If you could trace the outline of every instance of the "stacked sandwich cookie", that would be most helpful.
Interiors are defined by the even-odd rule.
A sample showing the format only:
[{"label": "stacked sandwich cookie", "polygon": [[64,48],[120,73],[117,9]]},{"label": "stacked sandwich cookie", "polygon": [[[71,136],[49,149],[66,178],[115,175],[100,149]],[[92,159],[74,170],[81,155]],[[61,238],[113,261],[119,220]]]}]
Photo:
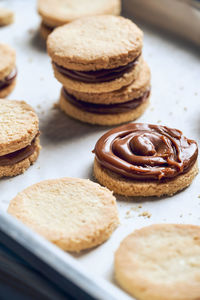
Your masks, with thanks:
[{"label": "stacked sandwich cookie", "polygon": [[57,27],[71,22],[82,17],[96,15],[110,14],[113,15],[119,15],[121,10],[121,0],[78,0],[38,0],[38,12],[42,18],[42,21],[40,27],[40,34],[45,40],[51,32]]},{"label": "stacked sandwich cookie", "polygon": [[103,125],[112,125],[130,121],[139,117],[145,110],[149,104],[150,88],[150,71],[148,66],[142,57],[143,35],[142,31],[131,21],[122,17],[106,15],[100,16],[84,18],[58,28],[48,37],[47,46],[48,52],[51,58],[55,76],[63,86],[60,97],[60,107],[65,113],[74,118],[87,123]]},{"label": "stacked sandwich cookie", "polygon": [[9,46],[5,44],[0,44],[0,98],[3,98],[7,96],[11,93],[15,86],[16,82],[17,71],[16,68],[16,55],[15,50],[14,50]]},{"label": "stacked sandwich cookie", "polygon": [[10,176],[14,176],[23,173],[29,166],[35,162],[39,154],[40,149],[39,132],[38,117],[30,106],[23,101],[13,101],[4,99],[0,99],[0,129],[1,127],[0,136],[0,177]]}]

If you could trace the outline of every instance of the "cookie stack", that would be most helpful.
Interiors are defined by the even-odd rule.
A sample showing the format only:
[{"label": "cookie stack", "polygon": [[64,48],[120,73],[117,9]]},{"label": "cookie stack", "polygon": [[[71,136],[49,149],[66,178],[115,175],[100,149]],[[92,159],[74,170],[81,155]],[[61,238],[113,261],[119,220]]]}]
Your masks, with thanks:
[{"label": "cookie stack", "polygon": [[40,34],[45,40],[51,32],[57,27],[71,22],[82,17],[96,15],[110,14],[113,15],[119,15],[121,10],[121,0],[72,0],[38,0],[38,12],[42,18],[42,21],[40,27]]},{"label": "cookie stack", "polygon": [[47,45],[48,53],[51,58],[55,76],[63,86],[60,97],[60,107],[65,113],[74,118],[87,123],[103,125],[114,125],[130,121],[139,117],[145,110],[149,104],[150,88],[150,71],[148,66],[142,57],[143,33],[131,20],[117,16],[105,15],[101,16],[83,18],[58,28],[48,37]]}]

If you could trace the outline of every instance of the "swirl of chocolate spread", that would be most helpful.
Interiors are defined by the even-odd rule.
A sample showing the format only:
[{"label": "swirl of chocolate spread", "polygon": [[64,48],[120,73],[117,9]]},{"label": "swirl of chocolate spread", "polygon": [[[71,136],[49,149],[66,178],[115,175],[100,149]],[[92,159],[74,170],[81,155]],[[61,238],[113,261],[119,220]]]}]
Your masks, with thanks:
[{"label": "swirl of chocolate spread", "polygon": [[196,161],[198,154],[198,148],[196,142],[183,136],[182,132],[176,129],[172,129],[165,126],[154,125],[139,123],[134,123],[121,126],[109,131],[100,138],[96,144],[95,149],[93,150],[100,165],[120,175],[137,180],[161,180],[173,178],[190,170]]},{"label": "swirl of chocolate spread", "polygon": [[8,86],[13,82],[17,75],[17,70],[18,69],[14,68],[9,75],[7,75],[4,79],[0,80],[0,89],[2,89]]},{"label": "swirl of chocolate spread", "polygon": [[150,93],[150,88],[140,97],[123,103],[111,104],[107,105],[103,104],[98,104],[86,102],[79,100],[77,100],[74,96],[70,94],[63,87],[62,92],[65,98],[73,105],[77,107],[82,110],[93,113],[100,114],[111,114],[124,113],[136,108],[144,102],[149,97]]},{"label": "swirl of chocolate spread", "polygon": [[57,71],[66,76],[67,76],[72,79],[75,80],[87,83],[97,83],[108,82],[116,79],[123,76],[126,72],[127,73],[133,69],[138,63],[139,55],[135,60],[127,64],[127,65],[112,69],[104,69],[96,71],[79,71],[67,69],[59,65],[54,62],[53,63],[57,70]]}]

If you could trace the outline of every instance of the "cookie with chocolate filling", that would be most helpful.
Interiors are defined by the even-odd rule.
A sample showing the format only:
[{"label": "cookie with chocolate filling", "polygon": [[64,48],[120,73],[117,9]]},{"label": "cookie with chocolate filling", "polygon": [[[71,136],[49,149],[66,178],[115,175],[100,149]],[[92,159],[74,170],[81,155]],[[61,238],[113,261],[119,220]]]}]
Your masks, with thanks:
[{"label": "cookie with chocolate filling", "polygon": [[15,101],[3,99],[0,99],[0,129],[1,127],[0,136],[0,177],[13,176],[23,173],[30,165],[34,163],[37,158],[39,154],[40,149],[39,136],[38,117],[30,106],[23,101]]},{"label": "cookie with chocolate filling", "polygon": [[163,126],[154,125],[139,123],[124,125],[116,128],[109,131],[100,138],[96,144],[94,151],[95,155],[94,168],[94,174],[97,180],[103,185],[118,194],[128,196],[154,196],[171,195],[189,186],[198,172],[197,158],[198,154],[198,148],[196,142],[185,137],[181,131]]},{"label": "cookie with chocolate filling", "polygon": [[106,241],[110,236],[119,223],[117,207],[115,198],[109,190],[89,180],[74,178],[64,178],[60,179],[50,180],[43,181],[29,187],[17,195],[11,202],[8,209],[8,213],[12,215],[56,245],[66,251],[78,252],[82,250],[94,247]]},{"label": "cookie with chocolate filling", "polygon": [[16,55],[15,50],[14,50],[9,46],[5,44],[0,44],[0,98],[3,98],[7,96],[11,93],[15,86],[16,82],[16,77],[17,73],[16,66]]},{"label": "cookie with chocolate filling", "polygon": [[135,231],[123,240],[115,254],[114,266],[115,268],[115,278],[119,285],[136,299],[143,300],[197,300],[200,296],[200,226],[196,226],[183,224],[156,224]]},{"label": "cookie with chocolate filling", "polygon": [[133,83],[128,86],[124,87],[119,90],[108,93],[99,93],[101,94],[93,93],[84,93],[76,91],[69,89],[62,88],[60,98],[60,108],[67,114],[72,117],[81,121],[86,122],[91,124],[106,125],[114,125],[131,121],[136,119],[141,116],[149,104],[150,92],[150,70],[147,64],[143,63],[141,70],[137,79]]},{"label": "cookie with chocolate filling", "polygon": [[46,39],[51,32],[57,27],[71,22],[77,19],[88,16],[109,14],[112,15],[119,15],[121,10],[121,0],[83,0],[85,1],[79,0],[38,0],[38,12],[41,16],[42,20],[40,27],[40,32],[42,36]]},{"label": "cookie with chocolate filling", "polygon": [[51,58],[55,76],[63,85],[67,89],[71,89],[85,93],[107,93],[119,89],[132,83],[137,78],[141,68],[143,59],[141,55],[143,35],[142,31],[130,20],[118,16],[104,15],[79,19],[69,24],[60,27],[54,30],[49,36],[47,42],[48,53]]}]

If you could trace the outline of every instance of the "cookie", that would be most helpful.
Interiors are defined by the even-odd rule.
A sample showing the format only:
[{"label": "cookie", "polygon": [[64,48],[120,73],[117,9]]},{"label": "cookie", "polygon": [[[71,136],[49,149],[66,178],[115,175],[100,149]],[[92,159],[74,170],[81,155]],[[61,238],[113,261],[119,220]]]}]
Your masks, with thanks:
[{"label": "cookie", "polygon": [[118,127],[109,131],[100,138],[96,144],[94,151],[95,155],[94,170],[94,174],[97,180],[103,185],[118,194],[126,196],[153,196],[172,195],[190,185],[192,181],[198,172],[197,158],[198,154],[198,148],[196,142],[185,137],[181,131],[163,126],[154,125],[139,123],[134,123]]},{"label": "cookie", "polygon": [[1,129],[0,136],[0,177],[10,176],[14,176],[23,173],[37,158],[39,154],[40,149],[39,138],[39,126],[38,117],[30,106],[23,101],[15,101],[3,99],[0,99],[0,125]]},{"label": "cookie", "polygon": [[16,82],[17,71],[16,66],[16,54],[14,50],[9,46],[5,44],[0,44],[0,97],[4,98],[5,97],[9,94],[11,93],[15,86]]},{"label": "cookie", "polygon": [[112,15],[119,15],[121,10],[121,0],[83,0],[85,1],[79,0],[72,0],[74,1],[66,0],[38,0],[38,12],[42,18],[44,24],[50,28],[54,28],[65,24],[73,21],[80,18],[88,16],[109,14]]},{"label": "cookie", "polygon": [[135,231],[123,240],[115,254],[115,259],[114,263],[116,280],[120,286],[138,300],[197,300],[200,296],[200,226],[168,224],[156,224]]},{"label": "cookie", "polygon": [[[117,16],[105,15],[103,16],[97,16],[80,19],[55,29],[52,34],[49,35],[47,42],[48,53],[54,63],[68,70],[85,71],[95,71],[105,69],[112,69],[120,67],[124,67],[138,58],[142,50],[143,33],[131,20]],[[80,76],[85,74],[77,74]]]},{"label": "cookie", "polygon": [[10,10],[6,8],[0,7],[0,26],[5,26],[13,23],[14,21],[14,13]]},{"label": "cookie", "polygon": [[17,195],[11,202],[8,209],[8,213],[14,216],[19,220],[50,241],[64,250],[75,252],[94,247],[102,243],[107,240],[119,223],[116,202],[114,197],[110,191],[97,184],[85,179],[67,178],[52,180],[46,180],[29,187]]},{"label": "cookie", "polygon": [[75,97],[77,99],[86,102],[98,104],[111,104],[122,103],[130,101],[139,98],[144,95],[144,93],[150,90],[151,82],[151,76],[150,69],[146,62],[145,63],[144,60],[137,78],[130,85],[123,87],[122,88],[111,92],[95,93],[84,93],[77,90],[74,90],[70,87],[67,88],[67,92],[71,95]]},{"label": "cookie", "polygon": [[81,101],[68,94],[63,88],[62,88],[60,98],[59,105],[62,111],[64,111],[67,115],[85,123],[110,126],[111,125],[116,125],[134,120],[140,117],[144,112],[149,105],[150,91],[145,92],[143,96],[139,98],[123,103],[114,104],[108,105],[102,104],[97,104],[86,102]]}]

